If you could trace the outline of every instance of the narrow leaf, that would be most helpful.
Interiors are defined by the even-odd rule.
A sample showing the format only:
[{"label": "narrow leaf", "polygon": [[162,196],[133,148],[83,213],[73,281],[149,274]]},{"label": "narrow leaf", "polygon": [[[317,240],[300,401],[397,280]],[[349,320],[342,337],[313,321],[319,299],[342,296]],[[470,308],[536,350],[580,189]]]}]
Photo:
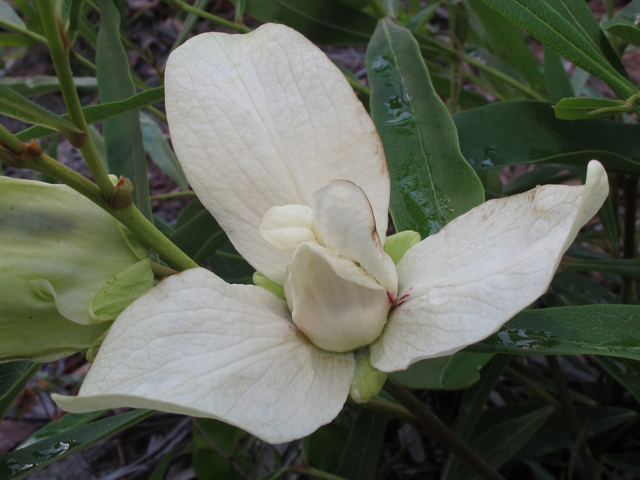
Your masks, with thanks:
[{"label": "narrow leaf", "polygon": [[562,98],[575,96],[575,94],[569,78],[562,62],[561,57],[547,47],[544,47],[544,75],[547,87],[548,94],[548,98],[551,102],[555,103],[559,102]]},{"label": "narrow leaf", "polygon": [[[137,94],[125,100],[104,103],[88,106],[83,108],[83,113],[88,125],[117,117],[128,112],[131,112],[162,101],[164,98],[164,87],[157,87]],[[35,126],[24,130],[16,135],[20,140],[25,141],[40,138],[55,133],[55,131],[44,127]],[[68,115],[64,114],[62,118],[67,119]]]},{"label": "narrow leaf", "polygon": [[149,116],[140,112],[140,120],[145,149],[155,164],[161,169],[183,190],[188,190],[189,185],[180,165],[175,155],[158,124]]},{"label": "narrow leaf", "polygon": [[374,480],[378,460],[380,456],[387,418],[382,414],[361,409],[353,425],[336,474],[348,480]]},{"label": "narrow leaf", "polygon": [[582,354],[607,355],[636,359],[640,359],[640,307],[633,305],[591,305],[584,306],[549,308],[537,310],[525,310],[504,325],[499,332],[480,342],[467,348],[469,352],[549,355],[549,354],[572,355]]},{"label": "narrow leaf", "polygon": [[0,84],[0,113],[30,123],[47,126],[63,134],[75,144],[81,145],[85,134],[68,120],[55,114],[20,95],[12,89],[5,85]]},{"label": "narrow leaf", "polygon": [[[547,406],[521,416],[509,419],[490,428],[477,437],[470,445],[489,463],[494,467],[498,468],[517,453],[533,436],[544,424],[547,419],[553,412],[553,407]],[[456,480],[477,479],[475,472],[471,471],[465,464],[460,464],[455,475]]]},{"label": "narrow leaf", "polygon": [[497,103],[453,115],[459,134],[462,153],[474,168],[497,168],[509,165],[547,163],[586,166],[591,159],[598,159],[609,171],[640,174],[640,153],[636,139],[640,137],[640,125],[619,123],[601,119],[572,121],[556,119],[550,104],[542,102],[524,100]]},{"label": "narrow leaf", "polygon": [[26,25],[9,4],[4,0],[0,0],[0,25],[4,26],[6,25],[16,27],[20,29],[26,29]]},{"label": "narrow leaf", "polygon": [[306,0],[302,3],[298,0],[246,0],[245,13],[263,22],[278,22],[293,28],[301,33],[314,43],[323,44],[366,44],[375,28],[376,20],[371,16],[351,8],[336,0]]},{"label": "narrow leaf", "polygon": [[4,363],[0,364],[0,421],[2,420],[14,401],[40,367],[40,364],[26,361],[20,361],[18,362]]},{"label": "narrow leaf", "polygon": [[418,231],[423,238],[436,232],[451,220],[484,201],[483,185],[460,153],[456,129],[446,108],[434,90],[426,67],[422,59],[419,46],[409,31],[387,19],[381,19],[368,47],[366,59],[372,93],[370,105],[373,118],[383,143],[391,177],[391,212],[397,231],[410,230]]},{"label": "narrow leaf", "polygon": [[73,413],[67,413],[57,420],[50,423],[38,430],[20,444],[19,448],[23,448],[53,436],[76,428],[86,424],[104,415],[108,412],[105,409],[100,411],[77,414]]},{"label": "narrow leaf", "polygon": [[[10,88],[20,95],[27,97],[42,95],[60,90],[59,79],[54,76],[36,75],[32,77],[8,77],[0,78],[0,84],[4,85]],[[86,88],[88,89],[97,88],[97,80],[93,77],[74,77],[74,83],[77,88]]]},{"label": "narrow leaf", "polygon": [[503,15],[480,0],[466,0],[482,25],[490,47],[497,57],[501,59],[516,70],[525,81],[532,87],[539,90],[544,90],[544,80],[538,62],[527,45],[519,28]]},{"label": "narrow leaf", "polygon": [[626,98],[635,92],[635,86],[614,68],[593,43],[581,32],[548,3],[544,0],[483,0],[526,31],[543,44],[571,62],[596,76],[608,84],[619,97]]},{"label": "narrow leaf", "polygon": [[104,419],[51,437],[14,452],[10,452],[0,456],[0,480],[21,480],[50,464],[71,454],[88,447],[107,437],[115,434],[147,418],[156,412],[148,410],[135,410]]},{"label": "narrow leaf", "polygon": [[[456,432],[460,438],[466,442],[470,439],[485,405],[499,378],[511,358],[506,355],[497,355],[482,371],[481,378],[482,379],[464,392],[460,405]],[[454,480],[456,471],[461,461],[454,454],[449,454],[443,468],[443,472],[441,476],[441,480]]]},{"label": "narrow leaf", "polygon": [[[149,188],[147,174],[146,159],[139,117],[136,112],[129,112],[116,119],[112,119],[104,122],[103,129],[110,173],[130,179],[134,186],[133,195],[134,203],[147,218],[152,219],[149,198]],[[96,55],[97,77],[101,100],[105,102],[122,101],[134,96],[136,92],[132,79],[127,56],[120,40],[120,16],[113,0],[100,0],[101,11],[100,26],[97,40]]]},{"label": "narrow leaf", "polygon": [[605,356],[598,356],[596,358],[602,367],[615,379],[622,385],[640,402],[640,361],[630,359]]},{"label": "narrow leaf", "polygon": [[602,22],[602,27],[607,31],[621,38],[625,41],[635,46],[640,46],[640,24],[637,19],[640,18],[640,0],[634,0],[612,18]]}]

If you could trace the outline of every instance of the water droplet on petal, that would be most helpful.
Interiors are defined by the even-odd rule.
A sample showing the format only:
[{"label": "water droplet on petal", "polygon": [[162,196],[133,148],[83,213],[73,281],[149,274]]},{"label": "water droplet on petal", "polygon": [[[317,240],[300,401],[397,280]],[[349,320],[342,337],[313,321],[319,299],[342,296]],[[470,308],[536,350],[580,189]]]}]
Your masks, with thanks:
[{"label": "water droplet on petal", "polygon": [[455,287],[453,283],[444,283],[442,284],[436,285],[433,289],[429,291],[427,299],[429,303],[435,306],[441,305],[449,301],[450,298],[454,291]]}]

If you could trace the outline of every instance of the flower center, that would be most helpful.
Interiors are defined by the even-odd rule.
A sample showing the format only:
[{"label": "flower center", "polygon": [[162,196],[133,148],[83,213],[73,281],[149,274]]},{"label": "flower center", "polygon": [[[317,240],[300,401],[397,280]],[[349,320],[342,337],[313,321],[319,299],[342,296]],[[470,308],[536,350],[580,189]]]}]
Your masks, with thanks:
[{"label": "flower center", "polygon": [[260,229],[263,238],[282,251],[293,252],[285,275],[284,290],[293,321],[309,340],[322,349],[338,352],[350,351],[370,344],[381,334],[390,308],[397,294],[397,274],[392,260],[384,251],[376,230],[375,220],[368,199],[362,190],[351,182],[338,180],[330,183],[313,192],[313,209],[307,206],[293,205],[274,207],[264,215]]}]

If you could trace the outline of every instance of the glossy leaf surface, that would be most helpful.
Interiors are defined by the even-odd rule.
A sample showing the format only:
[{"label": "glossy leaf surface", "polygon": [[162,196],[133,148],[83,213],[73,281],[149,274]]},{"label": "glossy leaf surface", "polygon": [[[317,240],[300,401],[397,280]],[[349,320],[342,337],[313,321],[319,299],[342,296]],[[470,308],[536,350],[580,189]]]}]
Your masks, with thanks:
[{"label": "glossy leaf surface", "polygon": [[129,427],[156,413],[148,410],[134,410],[111,417],[53,436],[22,449],[4,454],[0,458],[0,480],[21,480],[53,462],[92,445],[105,438]]},{"label": "glossy leaf surface", "polygon": [[563,57],[606,82],[620,97],[625,98],[634,93],[635,87],[624,76],[611,66],[597,46],[550,4],[543,0],[483,0],[489,5],[497,10],[542,43]]},{"label": "glossy leaf surface", "polygon": [[446,108],[433,89],[427,68],[422,60],[418,44],[407,29],[397,25],[387,18],[380,20],[367,50],[367,67],[372,93],[370,104],[372,117],[383,142],[391,179],[391,200],[390,209],[397,231],[410,230],[418,231],[423,239],[437,231],[451,220],[482,202],[484,197],[481,182],[469,167],[460,153],[456,129]]},{"label": "glossy leaf surface", "polygon": [[466,351],[474,352],[547,355],[552,354],[570,355],[579,354],[609,355],[636,359],[640,359],[640,307],[633,305],[589,305],[584,306],[549,308],[537,310],[525,310],[504,325],[499,332],[480,342],[467,348]]},{"label": "glossy leaf surface", "polygon": [[640,125],[624,124],[601,119],[573,121],[566,121],[555,118],[551,104],[525,100],[498,103],[458,113],[453,116],[457,126],[462,154],[474,168],[496,168],[510,165],[544,163],[575,165],[585,166],[592,159],[598,159],[608,170],[627,173],[640,173],[640,154],[636,139],[640,137]]}]

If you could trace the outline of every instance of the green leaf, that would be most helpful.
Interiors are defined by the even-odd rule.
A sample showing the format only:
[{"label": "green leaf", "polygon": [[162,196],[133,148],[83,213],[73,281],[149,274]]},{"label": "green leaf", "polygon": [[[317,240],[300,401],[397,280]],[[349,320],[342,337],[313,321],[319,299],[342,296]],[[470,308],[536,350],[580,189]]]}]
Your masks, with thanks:
[{"label": "green leaf", "polygon": [[158,465],[154,470],[148,480],[163,480],[168,470],[174,455],[174,450],[173,448],[165,455],[164,455],[162,459]]},{"label": "green leaf", "polygon": [[31,282],[19,279],[0,276],[0,287],[3,293],[0,308],[0,362],[18,359],[27,359],[43,362],[53,361],[80,351],[86,351],[110,326],[110,322],[103,322],[92,325],[82,325],[69,320],[62,316],[58,310],[55,299],[43,288],[39,288],[37,279]]},{"label": "green leaf", "polygon": [[[83,112],[88,125],[92,124],[116,117],[123,114],[140,109],[163,100],[164,98],[164,87],[157,87],[137,94],[125,100],[110,102],[84,107]],[[55,131],[44,127],[32,127],[21,132],[16,135],[21,141],[27,141],[31,139],[35,139],[55,133]],[[67,119],[68,115],[61,115],[62,118]]]},{"label": "green leaf", "polygon": [[58,434],[19,450],[0,455],[0,480],[21,480],[50,464],[80,450],[88,447],[107,437],[115,434],[147,418],[156,412],[148,410],[135,410],[108,418]]},{"label": "green leaf", "polygon": [[140,119],[145,149],[155,164],[159,167],[183,190],[188,190],[189,184],[175,155],[158,124],[149,116],[141,112]]},{"label": "green leaf", "polygon": [[544,0],[553,8],[579,32],[583,37],[591,42],[597,50],[601,52],[604,57],[623,77],[628,78],[628,75],[621,62],[611,45],[606,35],[600,26],[591,9],[587,2],[580,0]]},{"label": "green leaf", "polygon": [[380,456],[387,419],[384,415],[363,409],[359,411],[350,433],[336,474],[348,480],[374,480],[378,461]]},{"label": "green leaf", "polygon": [[[54,76],[36,75],[32,77],[8,77],[0,78],[0,84],[9,87],[18,94],[26,97],[37,96],[58,91],[60,90],[58,78]],[[97,88],[97,80],[93,77],[74,77],[74,83],[77,88],[93,89]]]},{"label": "green leaf", "polygon": [[574,97],[575,95],[571,82],[563,65],[561,57],[547,47],[544,47],[544,76],[547,87],[548,94],[548,98],[552,103],[556,103],[566,97]]},{"label": "green leaf", "polygon": [[559,0],[555,0],[554,4],[558,3],[564,7],[561,13],[544,0],[483,0],[526,31],[543,44],[571,62],[607,83],[619,97],[626,98],[636,92],[634,85],[613,67],[590,38],[564,17],[566,7]]},{"label": "green leaf", "polygon": [[604,355],[640,359],[640,306],[626,305],[591,305],[587,306],[562,307],[523,311],[502,327],[500,331],[479,343],[468,347],[465,351],[480,353],[536,354],[541,355],[557,354],[564,355],[585,354]]},{"label": "green leaf", "polygon": [[515,69],[522,78],[533,88],[539,90],[544,90],[544,79],[540,71],[539,63],[533,55],[524,39],[520,29],[503,15],[480,0],[465,0],[476,15],[482,26],[491,50],[499,58]]},{"label": "green leaf", "polygon": [[470,354],[466,352],[459,352],[453,355],[422,360],[411,365],[407,370],[392,373],[395,378],[409,388],[418,389],[441,390],[456,390],[466,388],[472,385],[480,379],[480,369],[492,358],[494,354]]},{"label": "green leaf", "polygon": [[298,0],[246,0],[245,13],[263,22],[274,22],[281,23],[297,30],[314,43],[321,44],[366,44],[375,28],[376,20],[371,16],[351,8],[336,0],[305,0],[303,4]]},{"label": "green leaf", "polygon": [[[486,429],[478,427],[477,432],[481,432],[470,442],[470,446],[492,466],[497,468],[517,454],[519,450],[523,447],[544,424],[553,412],[553,407],[546,406],[529,413],[509,418],[499,423],[487,422],[491,426]],[[453,478],[459,480],[476,479],[476,474],[465,465],[460,463]]]},{"label": "green leaf", "polygon": [[611,19],[602,21],[602,27],[607,31],[621,38],[625,41],[635,46],[640,46],[640,26],[638,20],[640,17],[640,0],[634,0],[620,11]]},{"label": "green leaf", "polygon": [[63,433],[91,422],[106,414],[108,410],[103,410],[99,411],[78,414],[74,413],[67,413],[58,420],[50,423],[38,430],[20,444],[18,448],[23,448],[58,434]]},{"label": "green leaf", "polygon": [[423,239],[437,231],[451,220],[484,201],[484,192],[480,181],[461,155],[455,126],[445,106],[435,92],[431,83],[428,71],[422,59],[419,46],[409,31],[386,18],[380,21],[367,49],[366,61],[372,93],[370,104],[372,117],[383,142],[391,179],[391,200],[390,209],[397,231],[409,230],[418,231]]},{"label": "green leaf", "polygon": [[[560,415],[554,412],[546,422],[520,451],[516,454],[515,458],[520,459],[532,458],[548,454],[564,448],[570,448],[574,442]],[[586,426],[586,437],[591,437],[616,427],[636,417],[637,413],[632,410],[618,407],[587,407],[577,406],[576,410],[580,424]]]},{"label": "green leaf", "polygon": [[[195,25],[199,18],[196,14],[190,13],[186,17],[178,35],[172,46],[171,50],[173,50],[183,43],[188,35]],[[208,5],[210,0],[196,0],[193,5],[196,9],[204,10]],[[237,0],[235,1],[244,4],[246,0]],[[236,5],[236,9],[238,8]]]},{"label": "green leaf", "polygon": [[26,25],[9,4],[4,0],[0,0],[0,26],[11,26],[16,27],[19,29],[26,30]]},{"label": "green leaf", "polygon": [[574,97],[572,98],[564,98],[555,105],[553,107],[556,117],[560,119],[567,120],[589,119],[594,118],[611,116],[618,112],[629,111],[624,100],[613,100],[600,98]]},{"label": "green leaf", "polygon": [[459,352],[454,354],[443,370],[440,381],[441,388],[447,390],[453,390],[466,388],[477,382],[480,378],[480,370],[493,356],[493,354],[470,354],[466,352]]},{"label": "green leaf", "polygon": [[483,107],[458,113],[453,116],[459,133],[461,150],[468,162],[475,168],[498,168],[511,165],[546,163],[586,166],[590,160],[596,158],[610,171],[640,174],[640,150],[637,146],[637,140],[640,136],[640,125],[619,123],[601,119],[574,121],[567,121],[556,119],[549,103],[523,100],[497,103]]},{"label": "green leaf", "polygon": [[349,428],[341,423],[339,417],[336,421],[321,427],[313,433],[307,437],[307,449],[310,462],[315,468],[326,471],[334,471],[338,468],[340,459],[343,451],[346,445],[349,432]]},{"label": "green leaf", "polygon": [[190,219],[179,227],[171,237],[171,241],[189,256],[193,258],[207,243],[212,238],[223,231],[211,214],[203,208]]},{"label": "green leaf", "polygon": [[579,271],[590,271],[621,275],[640,276],[640,260],[636,259],[610,259],[594,259],[579,261],[568,261],[563,263],[563,266],[569,269]]},{"label": "green leaf", "polygon": [[[149,197],[149,188],[147,174],[146,159],[139,116],[136,112],[128,112],[115,119],[105,121],[103,125],[103,133],[107,150],[107,158],[109,166],[109,172],[118,176],[123,175],[133,183],[133,202],[147,218],[152,219]],[[97,77],[101,101],[106,102],[122,101],[134,96],[136,92],[131,75],[127,56],[120,39],[120,16],[113,0],[100,0],[101,14],[96,50]]]},{"label": "green leaf", "polygon": [[201,480],[228,480],[239,478],[238,474],[230,465],[226,458],[212,448],[209,441],[213,442],[224,454],[232,457],[241,438],[246,435],[244,431],[236,427],[224,423],[220,421],[209,419],[196,419],[200,426],[207,436],[208,442],[194,424],[193,433],[194,442],[196,449],[194,453],[192,465],[198,479]]},{"label": "green leaf", "polygon": [[20,95],[11,88],[0,83],[0,113],[10,117],[19,119],[29,123],[46,126],[65,135],[75,145],[82,145],[85,136],[83,132],[66,119],[55,114]]},{"label": "green leaf", "polygon": [[624,358],[620,358],[605,356],[598,356],[596,358],[602,367],[616,380],[622,385],[640,402],[640,361]]},{"label": "green leaf", "polygon": [[561,297],[565,305],[576,306],[581,305],[604,304],[615,304],[619,303],[619,298],[603,286],[589,278],[575,272],[565,271],[556,275],[551,285],[550,290]]},{"label": "green leaf", "polygon": [[[476,383],[464,392],[460,404],[456,432],[460,438],[466,442],[471,438],[484,407],[488,400],[490,395],[509,361],[510,357],[506,355],[498,355],[483,369],[480,381]],[[459,458],[450,453],[443,467],[443,471],[440,480],[455,480],[455,473],[460,463]]]},{"label": "green leaf", "polygon": [[38,363],[34,363],[26,361],[20,361],[8,363],[0,363],[0,421],[2,420],[16,398],[39,369],[41,365]]}]

